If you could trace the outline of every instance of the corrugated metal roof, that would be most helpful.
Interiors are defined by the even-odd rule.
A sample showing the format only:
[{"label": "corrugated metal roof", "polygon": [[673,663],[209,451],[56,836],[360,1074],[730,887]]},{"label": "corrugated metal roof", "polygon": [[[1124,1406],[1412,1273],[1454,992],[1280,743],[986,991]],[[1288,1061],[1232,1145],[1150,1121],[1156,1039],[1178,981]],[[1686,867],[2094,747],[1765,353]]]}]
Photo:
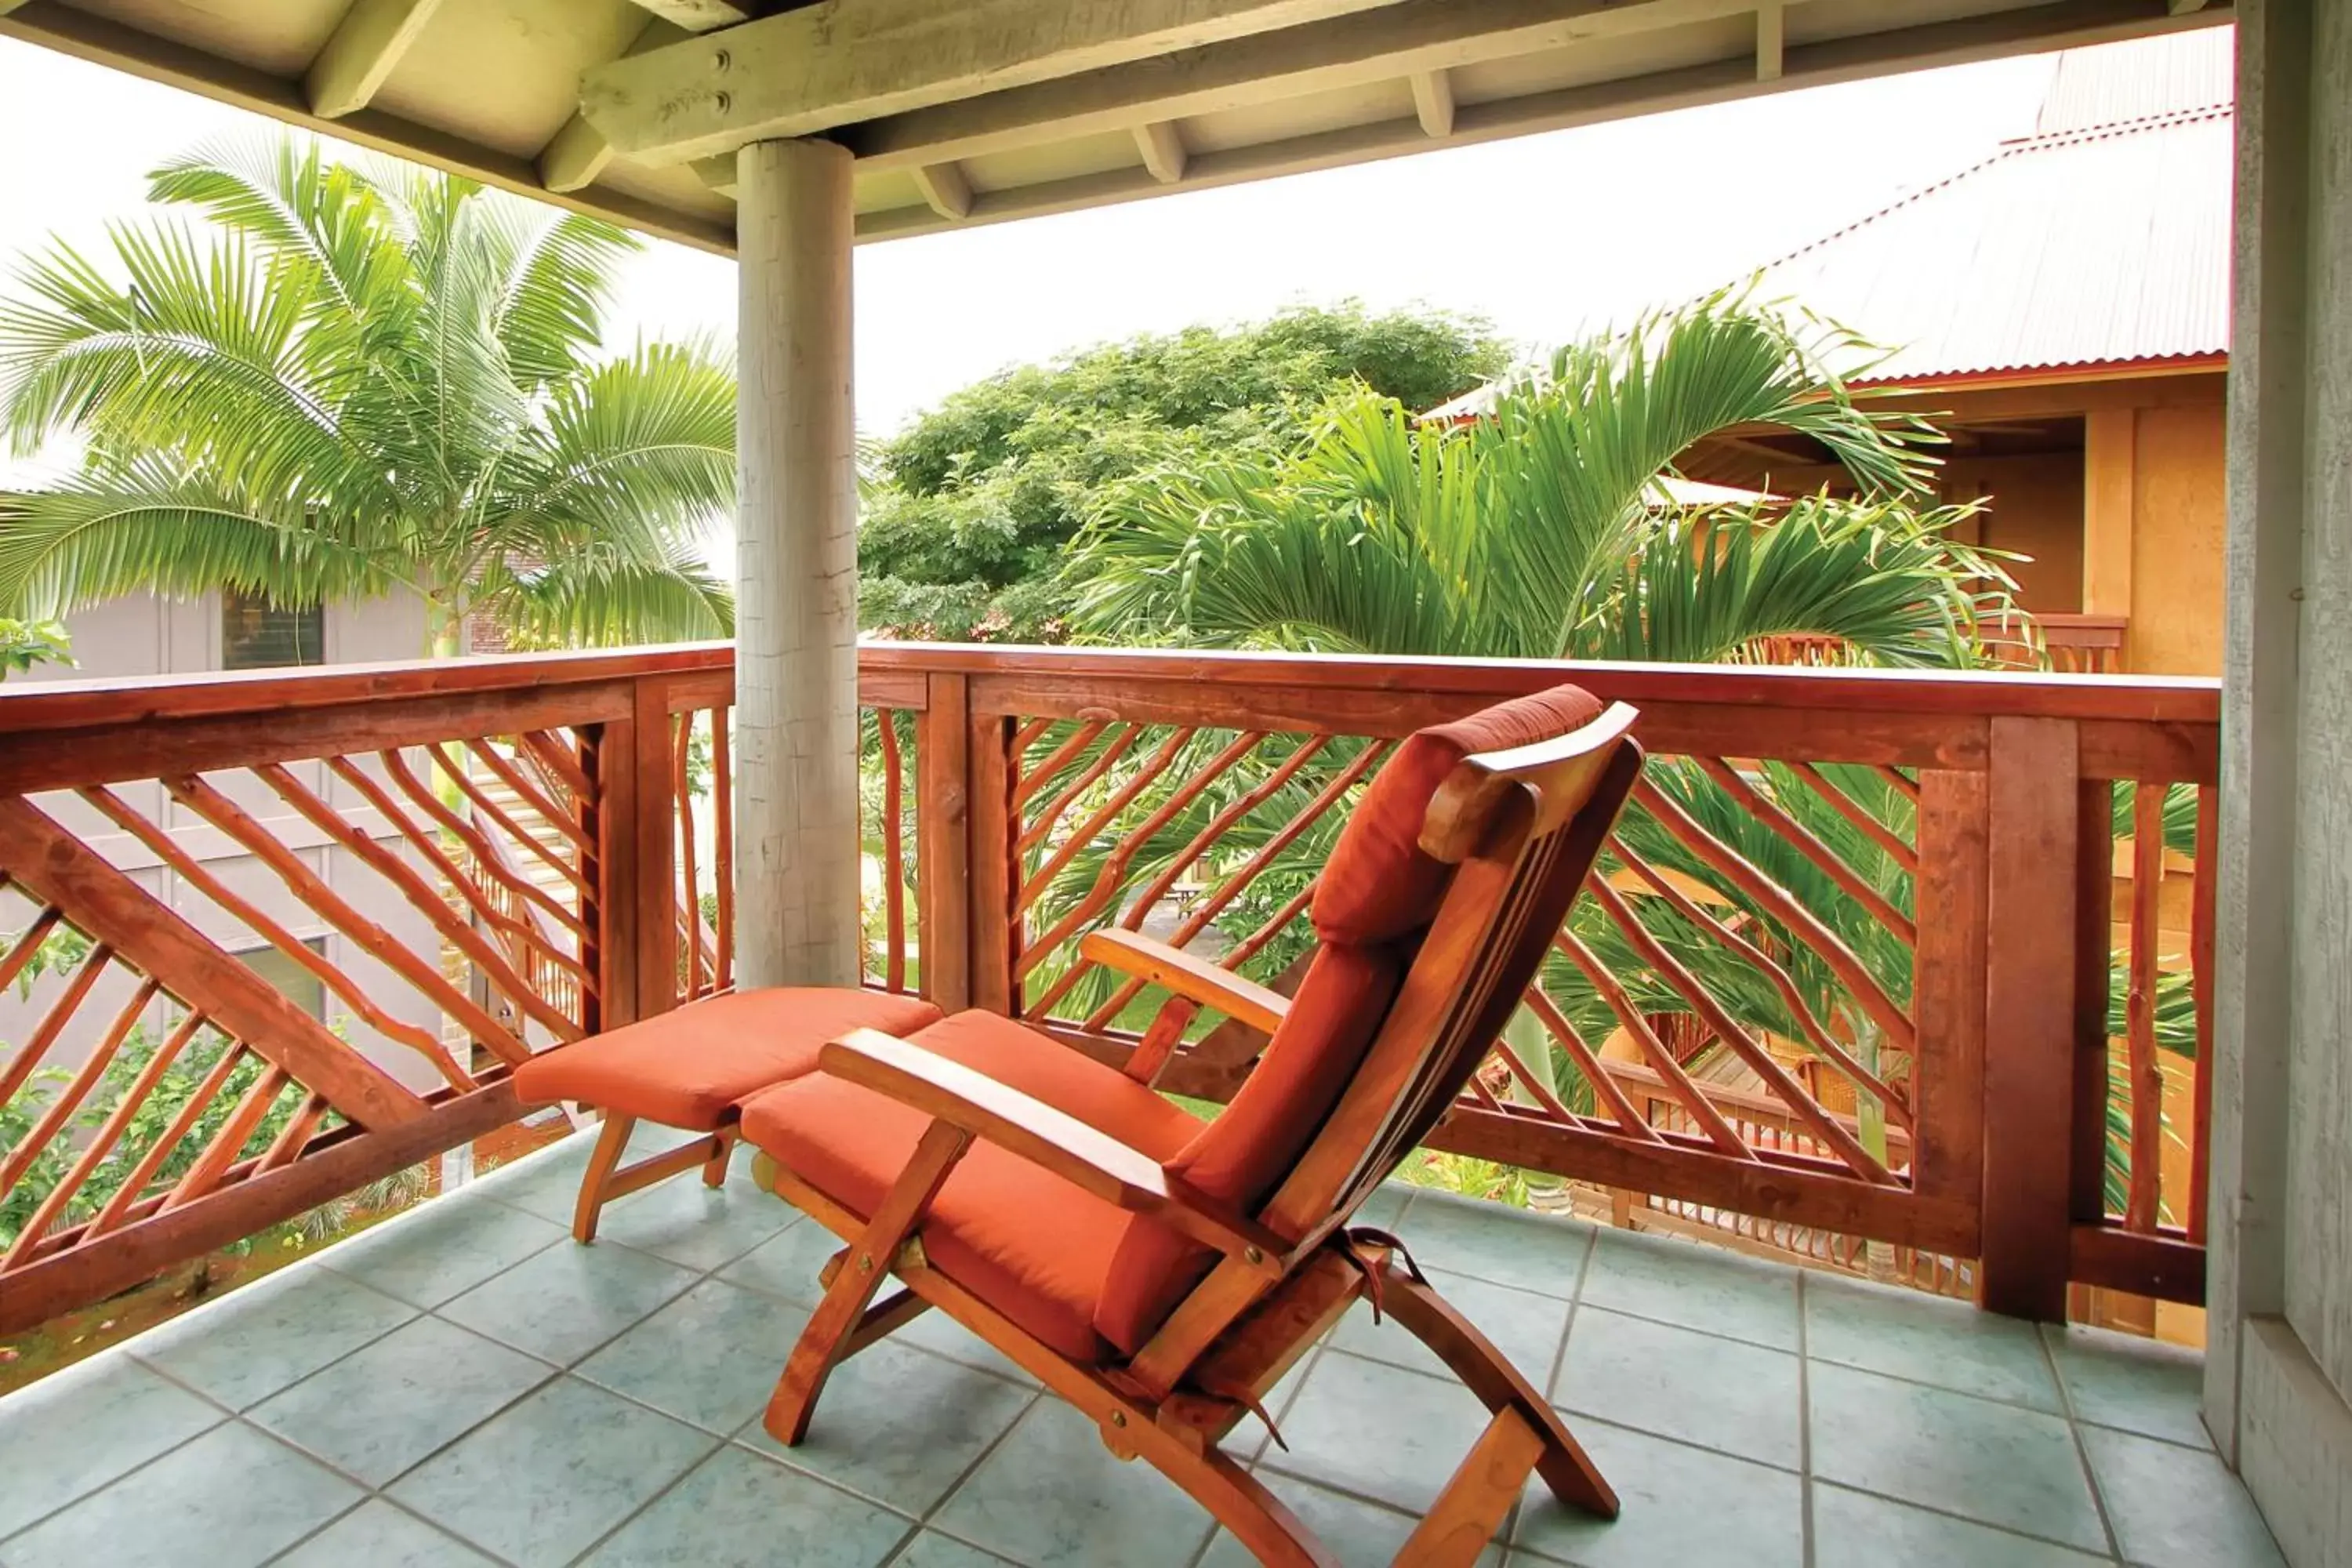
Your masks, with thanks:
[{"label": "corrugated metal roof", "polygon": [[2234,29],[2220,29],[2061,52],[2035,127],[2036,134],[2054,134],[2198,109],[2230,106],[2234,99]]},{"label": "corrugated metal roof", "polygon": [[1763,293],[1788,299],[1895,349],[1865,379],[1903,382],[2218,355],[2228,352],[2233,113],[2230,100],[2230,34],[2219,31],[2066,53],[2061,58],[2034,135],[2004,144],[1992,158],[1901,201],[1765,268]]}]

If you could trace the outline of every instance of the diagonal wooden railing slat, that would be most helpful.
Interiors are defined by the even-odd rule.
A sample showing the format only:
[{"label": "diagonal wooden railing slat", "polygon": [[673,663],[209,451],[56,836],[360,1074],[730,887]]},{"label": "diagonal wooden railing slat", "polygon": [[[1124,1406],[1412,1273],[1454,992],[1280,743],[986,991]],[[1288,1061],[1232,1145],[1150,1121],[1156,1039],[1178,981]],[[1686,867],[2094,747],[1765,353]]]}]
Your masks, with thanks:
[{"label": "diagonal wooden railing slat", "polygon": [[276,1066],[326,1097],[334,1108],[362,1129],[395,1126],[423,1114],[425,1103],[380,1068],[354,1055],[327,1030],[248,969],[218,962],[218,950],[179,913],[162,902],[47,816],[21,799],[0,800],[0,860],[12,879],[58,906],[76,927],[136,962],[176,998],[201,1009]]}]

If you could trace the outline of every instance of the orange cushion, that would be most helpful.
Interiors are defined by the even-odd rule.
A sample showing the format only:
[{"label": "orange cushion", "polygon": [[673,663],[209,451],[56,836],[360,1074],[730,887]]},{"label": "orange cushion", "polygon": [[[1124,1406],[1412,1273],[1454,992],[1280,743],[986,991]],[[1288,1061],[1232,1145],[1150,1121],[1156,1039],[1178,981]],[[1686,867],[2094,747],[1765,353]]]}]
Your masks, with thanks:
[{"label": "orange cushion", "polygon": [[939,1020],[940,1009],[922,998],[843,988],[772,986],[702,999],[645,1020],[551,1050],[516,1068],[517,1096],[529,1104],[569,1099],[678,1128],[710,1131],[732,1119],[737,1102],[764,1088],[811,1071],[824,1042],[861,1026],[904,1036]]},{"label": "orange cushion", "polygon": [[[925,1249],[934,1266],[1038,1339],[1074,1360],[1095,1362],[1109,1353],[1096,1313],[1115,1254],[1132,1226],[1158,1227],[1002,1149],[983,1143],[971,1147],[944,1184],[921,1228]],[[860,1215],[872,1215],[904,1168],[929,1119],[867,1089],[817,1072],[752,1097],[743,1107],[742,1135],[820,1191]],[[911,1037],[918,1044],[1048,1103],[1164,1163],[1181,1152],[1202,1123],[1141,1084],[1045,1036],[993,1014],[961,1012]],[[1130,1352],[1138,1342],[1111,1342]]]},{"label": "orange cushion", "polygon": [[1569,733],[1600,715],[1601,704],[1579,686],[1562,685],[1489,707],[1454,722],[1420,730],[1384,764],[1358,805],[1323,870],[1310,915],[1324,941],[1372,944],[1395,941],[1430,923],[1447,884],[1448,867],[1419,850],[1418,841],[1433,795],[1456,765],[1468,755],[1524,746]]},{"label": "orange cushion", "polygon": [[[1262,1059],[1222,1112],[1193,1137],[1169,1166],[1200,1189],[1251,1213],[1265,1204],[1329,1114],[1386,1015],[1402,972],[1402,959],[1391,949],[1326,944],[1318,953]],[[1096,1321],[1106,1337],[1120,1344],[1141,1342],[1214,1261],[1211,1250],[1160,1225],[1131,1226],[1114,1258]]]}]

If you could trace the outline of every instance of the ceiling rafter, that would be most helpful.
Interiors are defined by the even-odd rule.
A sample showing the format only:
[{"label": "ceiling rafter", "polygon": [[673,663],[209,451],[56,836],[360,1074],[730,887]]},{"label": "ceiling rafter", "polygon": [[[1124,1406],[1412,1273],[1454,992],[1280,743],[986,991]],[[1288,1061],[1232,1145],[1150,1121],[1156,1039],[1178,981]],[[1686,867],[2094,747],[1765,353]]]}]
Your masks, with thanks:
[{"label": "ceiling rafter", "polygon": [[1189,160],[1189,152],[1176,125],[1170,121],[1156,121],[1133,128],[1133,135],[1145,168],[1155,181],[1163,184],[1173,184],[1182,180]]},{"label": "ceiling rafter", "polygon": [[310,65],[305,78],[306,95],[313,113],[334,120],[366,107],[434,16],[441,0],[356,0]]},{"label": "ceiling rafter", "polygon": [[581,110],[623,153],[652,163],[677,163],[732,150],[749,141],[806,135],[886,114],[1072,75],[1391,4],[1395,0],[1141,0],[1073,5],[1063,0],[971,0],[948,6],[932,0],[828,0],[745,24],[719,34],[591,69],[583,82]]},{"label": "ceiling rafter", "polygon": [[840,135],[874,168],[907,166],[943,156],[971,157],[1157,121],[1192,118],[1315,92],[1394,79],[1655,28],[1666,21],[1736,16],[1752,8],[1754,0],[1689,0],[1668,11],[1601,0],[1494,0],[1470,6],[1458,0],[1405,0],[1383,9],[1318,23],[898,114],[847,127]]},{"label": "ceiling rafter", "polygon": [[1432,138],[1442,139],[1452,135],[1456,110],[1450,73],[1444,68],[1414,72],[1409,80],[1417,119],[1424,133]]}]

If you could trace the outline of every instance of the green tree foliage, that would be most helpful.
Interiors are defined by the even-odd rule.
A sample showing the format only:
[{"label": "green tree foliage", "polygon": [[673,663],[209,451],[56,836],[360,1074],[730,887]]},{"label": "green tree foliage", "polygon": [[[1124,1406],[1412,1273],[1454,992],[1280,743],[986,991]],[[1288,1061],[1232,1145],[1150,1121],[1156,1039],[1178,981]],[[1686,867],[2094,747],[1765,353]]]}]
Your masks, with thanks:
[{"label": "green tree foliage", "polygon": [[1012,370],[963,390],[869,453],[860,548],[864,624],[905,635],[1015,641],[1061,640],[1070,610],[1068,592],[1056,581],[1071,542],[1104,487],[1139,471],[1202,464],[1216,454],[1276,454],[1296,442],[1332,392],[1357,384],[1416,409],[1437,405],[1503,370],[1507,351],[1484,322],[1429,311],[1375,314],[1350,304],[1334,309],[1296,309],[1242,330],[1196,329],[1091,349],[1049,364]]},{"label": "green tree foliage", "polygon": [[[2015,613],[2000,563],[1951,538],[1958,514],[1927,501],[1935,431],[1870,409],[1825,368],[1858,345],[1850,336],[1721,296],[1562,353],[1548,377],[1514,386],[1478,425],[1452,430],[1416,426],[1410,405],[1354,391],[1334,400],[1308,439],[1294,447],[1188,455],[1113,488],[1081,542],[1077,626],[1104,640],[1406,654],[1717,660],[1753,658],[1785,634],[1835,637],[1856,664],[1965,667],[1984,659],[1978,626]],[[1911,1068],[1811,934],[1823,929],[1898,1009],[1912,1001],[1913,952],[1861,900],[1696,763],[1664,757],[1650,763],[1649,783],[1712,838],[1765,874],[1801,914],[1749,894],[1642,806],[1628,811],[1617,832],[1626,852],[1692,898],[1668,898],[1613,847],[1601,866],[1653,942],[1747,1031],[1821,1058],[1826,1078],[1846,1077],[1843,1061],[1899,1087]],[[1916,875],[1854,816],[1897,842],[1916,841],[1911,786],[1877,769],[1826,763],[1806,772],[1770,761],[1741,764],[1740,785],[1793,820],[1905,921],[1913,918]],[[1858,483],[1855,500],[1804,496],[1785,506],[1679,507],[1661,482],[1682,453],[1712,432],[1754,423],[1803,432],[1828,446]],[[1043,889],[1030,928],[1042,931],[1101,887],[1117,857],[1131,890],[1189,858],[1195,835],[1266,779],[1271,749],[1225,773],[1167,822],[1144,829],[1166,796],[1149,790],[1118,812]],[[1588,898],[1570,925],[1644,1016],[1695,1026],[1668,1032],[1694,1074],[1723,1076],[1734,1049],[1699,1018],[1675,979]],[[1328,857],[1346,814],[1335,811],[1290,841],[1204,937],[1229,942],[1259,928]],[[1360,752],[1344,740],[1332,744],[1219,840],[1211,879],[1246,862]],[[1576,1033],[1596,1048],[1621,1022],[1574,961],[1553,953],[1541,984]],[[1508,1033],[1546,1091],[1590,1113],[1592,1088],[1528,1013]],[[1118,798],[1169,731],[1137,736],[1078,808]],[[2166,979],[2157,999],[2161,1048],[2189,1049],[2185,984]],[[1108,976],[1070,973],[1056,1014],[1080,1017],[1113,994]],[[1857,1083],[1860,1142],[1886,1159],[1888,1109]],[[1304,950],[1295,927],[1241,965],[1269,981]],[[1188,778],[1233,737],[1207,731],[1189,737],[1168,777]],[[2167,804],[2167,837],[2187,848],[2187,793]],[[2128,1148],[2110,1138],[2110,1202],[2127,1175]],[[1044,996],[1067,972],[1048,964],[1024,994]],[[1108,736],[1065,763],[1074,776],[1115,741]],[[1485,1191],[1496,1172],[1453,1172]],[[1106,915],[1136,917],[1124,894]]]},{"label": "green tree foliage", "polygon": [[[164,1069],[98,1167],[70,1200],[58,1223],[71,1224],[89,1218],[121,1188],[153,1143],[168,1131],[234,1043],[208,1026],[199,1030]],[[0,1198],[0,1249],[11,1245],[64,1177],[90,1137],[110,1118],[162,1046],[142,1025],[134,1026],[99,1082],[71,1117],[63,1134],[47,1142],[22,1178]],[[144,1185],[144,1192],[165,1191],[193,1166],[266,1069],[261,1059],[247,1052]],[[14,1148],[28,1136],[52,1103],[51,1097],[72,1075],[60,1068],[46,1068],[35,1075],[34,1086],[0,1107],[0,1148]],[[291,1084],[284,1087],[240,1150],[240,1159],[265,1152],[299,1108],[306,1091]]]},{"label": "green tree foliage", "polygon": [[[1108,491],[1079,547],[1076,626],[1090,637],[1386,653],[1717,661],[1749,657],[1769,638],[1795,635],[1832,637],[1859,663],[1966,666],[1981,658],[1978,624],[2012,609],[2010,582],[1995,560],[1953,536],[1964,511],[1927,503],[1936,433],[1914,417],[1872,410],[1829,368],[1863,345],[1843,330],[1795,321],[1738,296],[1720,295],[1559,352],[1548,374],[1504,388],[1485,417],[1454,428],[1417,423],[1412,405],[1361,390],[1335,398],[1302,445],[1208,448],[1170,460]],[[1854,477],[1862,494],[1727,506],[1678,506],[1664,487],[1678,459],[1703,439],[1741,426],[1773,426],[1816,439]]]},{"label": "green tree foliage", "polygon": [[0,614],[43,617],[128,593],[236,589],[294,607],[408,589],[426,599],[436,650],[451,650],[464,616],[488,611],[524,643],[622,643],[728,634],[732,598],[704,565],[699,541],[732,508],[735,392],[730,373],[704,344],[643,344],[617,356],[604,351],[600,327],[619,262],[640,243],[620,229],[418,168],[325,162],[314,142],[287,140],[203,150],[156,169],[150,193],[168,216],[115,228],[103,257],[59,245],[23,268],[14,297],[0,303],[0,418],[20,454],[69,438],[85,453],[79,469],[54,487],[0,498]]},{"label": "green tree foliage", "polygon": [[63,626],[53,620],[28,621],[0,616],[0,679],[46,663],[73,664],[69,636]]}]

